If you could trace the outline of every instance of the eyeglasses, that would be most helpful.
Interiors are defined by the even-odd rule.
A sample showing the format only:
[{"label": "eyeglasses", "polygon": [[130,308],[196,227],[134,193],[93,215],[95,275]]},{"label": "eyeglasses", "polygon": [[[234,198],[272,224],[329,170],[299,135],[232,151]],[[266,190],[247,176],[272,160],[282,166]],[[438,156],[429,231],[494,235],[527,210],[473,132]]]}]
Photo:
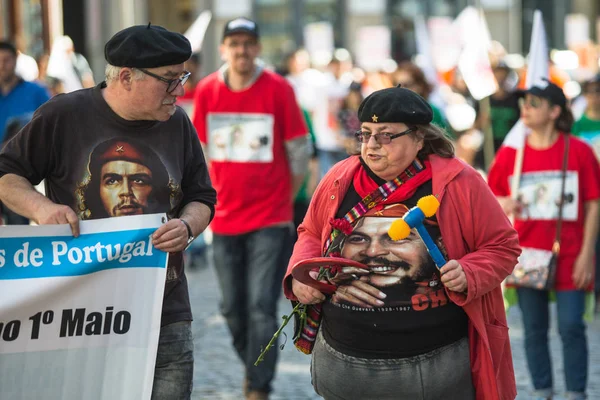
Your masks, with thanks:
[{"label": "eyeglasses", "polygon": [[528,100],[524,98],[519,98],[518,102],[520,108],[524,108],[525,106],[537,109],[538,108],[542,105],[542,100],[538,98],[533,97]]},{"label": "eyeglasses", "polygon": [[180,84],[183,86],[189,78],[192,73],[188,71],[184,71],[180,77],[172,79],[168,79],[150,72],[144,69],[140,68],[136,68],[145,74],[166,83],[167,87],[166,92],[171,94],[178,86]]},{"label": "eyeglasses", "polygon": [[256,39],[252,39],[245,41],[240,41],[232,39],[228,43],[224,44],[229,48],[233,49],[238,47],[242,47],[245,51],[246,50],[253,47],[257,45],[257,43],[258,43]]},{"label": "eyeglasses", "polygon": [[391,140],[405,135],[418,129],[417,127],[412,127],[404,131],[396,134],[386,133],[381,133],[373,135],[369,132],[363,131],[356,131],[355,135],[357,139],[360,143],[368,143],[371,137],[375,138],[376,143],[381,144],[390,144]]}]

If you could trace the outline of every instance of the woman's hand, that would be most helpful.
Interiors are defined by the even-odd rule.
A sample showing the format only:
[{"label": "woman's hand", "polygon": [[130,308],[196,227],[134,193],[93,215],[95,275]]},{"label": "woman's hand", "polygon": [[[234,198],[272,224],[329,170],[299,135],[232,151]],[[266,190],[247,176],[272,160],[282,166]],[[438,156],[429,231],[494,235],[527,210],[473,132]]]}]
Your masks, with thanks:
[{"label": "woman's hand", "polygon": [[594,254],[587,252],[581,252],[576,259],[575,262],[572,275],[573,283],[577,289],[584,289],[588,287],[592,281],[594,277],[594,271],[595,265],[593,261]]},{"label": "woman's hand", "polygon": [[[325,299],[325,295],[318,290],[312,287],[307,285],[300,282],[295,279],[292,279],[292,291],[300,303],[307,304],[315,304],[323,302]],[[316,271],[314,277],[312,278],[316,279]],[[311,276],[313,273],[311,271]]]},{"label": "woman's hand", "polygon": [[381,307],[385,305],[383,300],[386,298],[386,294],[382,292],[377,288],[367,283],[369,278],[365,276],[346,285],[339,286],[332,297],[332,302],[338,304],[347,303],[364,308],[368,308]]},{"label": "woman's hand", "polygon": [[454,260],[450,260],[440,269],[441,277],[441,281],[446,287],[449,290],[461,293],[466,293],[468,286],[466,275],[462,267],[458,261]]}]

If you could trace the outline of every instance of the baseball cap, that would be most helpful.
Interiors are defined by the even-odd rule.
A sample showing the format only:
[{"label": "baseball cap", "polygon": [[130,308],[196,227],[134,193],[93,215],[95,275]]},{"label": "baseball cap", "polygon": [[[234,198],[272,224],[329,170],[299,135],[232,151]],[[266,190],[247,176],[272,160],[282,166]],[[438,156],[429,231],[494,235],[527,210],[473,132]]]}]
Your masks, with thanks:
[{"label": "baseball cap", "polygon": [[528,94],[549,100],[553,104],[565,108],[567,104],[567,100],[565,95],[563,91],[560,87],[546,79],[547,78],[542,78],[540,81],[536,82],[533,86],[526,90],[522,92],[522,95]]},{"label": "baseball cap", "polygon": [[224,40],[227,36],[239,33],[244,33],[249,34],[253,36],[257,39],[259,38],[259,32],[258,25],[253,21],[244,17],[240,17],[229,21],[225,24],[223,35]]}]

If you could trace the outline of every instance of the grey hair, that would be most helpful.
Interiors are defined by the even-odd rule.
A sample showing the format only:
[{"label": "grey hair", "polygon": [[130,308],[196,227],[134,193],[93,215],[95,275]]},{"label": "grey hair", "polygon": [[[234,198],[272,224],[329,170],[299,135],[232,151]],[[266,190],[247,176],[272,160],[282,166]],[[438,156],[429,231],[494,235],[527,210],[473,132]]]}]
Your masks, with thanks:
[{"label": "grey hair", "polygon": [[[112,82],[118,80],[119,74],[123,67],[119,67],[111,65],[112,64],[107,64],[105,71],[105,79],[107,84]],[[140,70],[133,68],[133,80],[140,80],[145,78],[145,74]]]},{"label": "grey hair", "polygon": [[420,159],[424,159],[431,154],[435,154],[443,158],[451,158],[454,156],[455,152],[454,146],[448,134],[445,130],[434,124],[432,123],[425,125],[417,125],[418,131],[410,134],[423,139],[423,148],[419,151],[418,155]]}]

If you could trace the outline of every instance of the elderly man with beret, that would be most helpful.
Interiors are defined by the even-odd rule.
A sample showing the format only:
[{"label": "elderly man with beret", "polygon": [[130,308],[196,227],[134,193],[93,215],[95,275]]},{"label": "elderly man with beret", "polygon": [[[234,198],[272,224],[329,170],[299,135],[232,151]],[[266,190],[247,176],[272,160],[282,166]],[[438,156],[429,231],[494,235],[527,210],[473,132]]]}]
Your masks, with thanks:
[{"label": "elderly man with beret", "polygon": [[[520,252],[517,235],[481,176],[470,167],[454,157],[454,149],[445,132],[432,123],[433,110],[421,96],[407,89],[396,87],[374,92],[363,101],[358,110],[361,127],[355,136],[361,145],[360,153],[335,165],[324,178],[314,194],[305,219],[298,229],[299,234],[284,282],[285,295],[291,299],[309,305],[308,319],[295,343],[298,348],[312,355],[312,383],[317,393],[327,399],[450,399],[465,400],[514,399],[516,391],[506,320],[500,284],[511,273]],[[424,222],[429,234],[448,260],[439,270],[426,269],[420,274],[410,273],[415,264],[431,264],[431,257],[417,262],[423,254],[420,235],[414,228],[408,237],[395,241],[389,236],[385,217],[373,221],[372,215],[383,216],[395,205],[411,209],[422,197],[433,195],[441,202],[437,213]],[[329,270],[328,280],[337,286],[334,295],[326,296],[309,281],[295,279],[291,273],[298,262],[322,256],[349,258],[362,264],[361,272],[356,272],[352,279],[339,280],[337,274],[347,274],[347,267]]]},{"label": "elderly man with beret", "polygon": [[[70,224],[75,237],[79,234],[79,220],[107,217],[106,207],[94,212],[87,206],[105,195],[98,189],[91,195],[83,190],[91,181],[97,181],[97,173],[105,174],[99,178],[107,185],[121,188],[115,210],[121,210],[117,215],[165,211],[171,218],[152,235],[153,245],[158,249],[170,253],[163,302],[163,307],[152,399],[189,399],[191,394],[194,362],[191,329],[192,316],[182,254],[187,245],[206,228],[213,216],[216,194],[211,184],[202,150],[194,128],[184,111],[175,105],[176,99],[184,94],[183,85],[190,74],[184,70],[184,62],[191,56],[191,45],[182,35],[149,24],[127,28],[115,34],[105,45],[106,81],[97,86],[54,98],[36,111],[31,122],[7,143],[0,154],[0,200],[16,212],[40,224]],[[148,198],[150,186],[158,193],[169,193],[162,196],[153,196],[153,207],[144,207],[135,196]],[[88,169],[88,162],[99,157],[111,168],[101,171]],[[32,188],[45,178],[47,198]]]}]

